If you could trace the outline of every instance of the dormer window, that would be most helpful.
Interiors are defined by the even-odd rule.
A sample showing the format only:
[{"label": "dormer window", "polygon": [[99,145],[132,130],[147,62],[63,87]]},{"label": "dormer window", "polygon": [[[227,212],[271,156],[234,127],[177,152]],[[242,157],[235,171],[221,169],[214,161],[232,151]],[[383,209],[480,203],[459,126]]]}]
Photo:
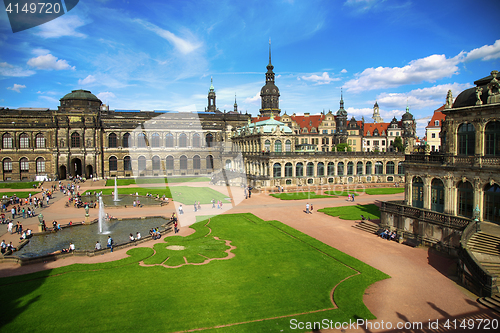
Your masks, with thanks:
[{"label": "dormer window", "polygon": [[371,136],[370,131],[367,131],[367,136]]},{"label": "dormer window", "polygon": [[435,120],[435,126],[439,126],[439,120]]}]

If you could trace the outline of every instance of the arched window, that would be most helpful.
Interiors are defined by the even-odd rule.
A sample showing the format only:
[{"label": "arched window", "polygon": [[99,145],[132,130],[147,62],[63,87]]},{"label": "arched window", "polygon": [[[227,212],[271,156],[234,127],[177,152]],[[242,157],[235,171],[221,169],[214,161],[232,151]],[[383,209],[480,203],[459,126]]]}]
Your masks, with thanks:
[{"label": "arched window", "polygon": [[329,162],[327,165],[327,172],[328,176],[334,176],[335,174],[335,166],[333,162]]},{"label": "arched window", "polygon": [[464,182],[460,181],[457,187],[458,193],[457,197],[458,209],[458,215],[459,215],[471,218],[473,217],[473,186],[469,181]]},{"label": "arched window", "polygon": [[207,133],[205,137],[206,141],[206,146],[209,147],[213,147],[214,142],[213,141],[213,135],[211,133]]},{"label": "arched window", "polygon": [[324,164],[323,162],[319,162],[317,165],[317,176],[320,177],[324,176]]},{"label": "arched window", "polygon": [[270,151],[270,147],[271,143],[270,140],[265,140],[265,142],[264,146],[265,152],[269,152]]},{"label": "arched window", "polygon": [[182,132],[179,136],[179,147],[183,148],[187,147],[187,135],[183,133]]},{"label": "arched window", "polygon": [[291,152],[291,140],[286,140],[285,145],[285,151],[287,152]]},{"label": "arched window", "polygon": [[275,143],[274,151],[277,152],[282,152],[282,142],[280,140],[276,140]]},{"label": "arched window", "polygon": [[381,161],[377,161],[375,164],[375,174],[379,175],[383,174],[383,163]]},{"label": "arched window", "polygon": [[292,163],[289,162],[285,164],[285,177],[293,177],[293,167]]},{"label": "arched window", "polygon": [[303,177],[303,164],[304,163],[300,162],[296,164],[296,177]]},{"label": "arched window", "polygon": [[469,156],[474,155],[475,151],[475,129],[472,123],[464,123],[459,126],[457,135],[458,147],[458,155],[465,155]]},{"label": "arched window", "polygon": [[157,133],[153,133],[151,137],[151,147],[156,148],[160,147],[160,135]]},{"label": "arched window", "polygon": [[372,163],[373,162],[369,161],[367,163],[366,161],[365,170],[365,174],[367,175],[371,175],[372,173]]},{"label": "arched window", "polygon": [[147,147],[147,143],[146,134],[144,133],[139,133],[137,136],[137,147],[139,148],[143,148]]},{"label": "arched window", "polygon": [[109,156],[109,171],[117,171],[117,158],[115,156],[111,156],[110,158]]},{"label": "arched window", "polygon": [[131,146],[131,142],[130,141],[131,137],[129,133],[125,133],[122,138],[122,147],[127,148],[129,148]]},{"label": "arched window", "polygon": [[171,133],[167,133],[166,136],[165,142],[165,146],[168,148],[170,148],[174,147],[174,138],[172,134]]},{"label": "arched window", "polygon": [[394,174],[395,169],[395,165],[394,162],[390,161],[386,163],[386,174],[390,174],[390,175]]},{"label": "arched window", "polygon": [[22,149],[30,148],[29,138],[28,134],[24,133],[22,133],[19,137],[19,148]]},{"label": "arched window", "polygon": [[38,148],[45,148],[45,139],[43,134],[40,133],[36,135],[35,142],[35,147]]},{"label": "arched window", "polygon": [[183,170],[187,170],[187,157],[185,155],[181,155],[180,158],[180,169]]},{"label": "arched window", "polygon": [[363,173],[363,163],[361,162],[357,162],[357,163],[356,167],[357,165],[356,174],[358,175],[362,175]]},{"label": "arched window", "polygon": [[485,186],[484,191],[484,209],[483,207],[484,215],[484,220],[497,223],[500,223],[500,186],[496,183],[492,185],[489,184]]},{"label": "arched window", "polygon": [[206,158],[206,168],[209,169],[213,169],[214,165],[213,162],[213,157],[212,155],[208,155]]},{"label": "arched window", "polygon": [[166,161],[166,170],[172,171],[173,169],[174,171],[174,160],[173,156],[167,156]]},{"label": "arched window", "polygon": [[192,146],[195,148],[199,148],[200,146],[200,135],[196,133],[195,133],[192,138]]},{"label": "arched window", "polygon": [[76,132],[73,132],[71,135],[71,147],[74,148],[79,148],[80,146],[80,134]]},{"label": "arched window", "polygon": [[404,167],[403,162],[398,162],[398,174],[402,175],[403,173],[404,175]]},{"label": "arched window", "polygon": [[232,168],[232,161],[228,159],[225,162],[225,169],[227,170],[231,170]]},{"label": "arched window", "polygon": [[431,210],[438,212],[444,212],[444,185],[442,181],[439,179],[435,178],[432,180],[431,187]]},{"label": "arched window", "polygon": [[193,169],[198,170],[201,168],[201,161],[200,156],[196,155],[193,158]]},{"label": "arched window", "polygon": [[3,161],[3,172],[6,173],[11,173],[12,171],[12,160],[9,158],[5,158]]},{"label": "arched window", "polygon": [[314,176],[314,163],[312,162],[308,162],[306,168],[306,175],[309,177]]},{"label": "arched window", "polygon": [[146,158],[144,156],[140,156],[138,159],[138,171],[141,172],[145,171],[146,169]]},{"label": "arched window", "polygon": [[131,171],[132,169],[132,165],[130,156],[126,156],[125,158],[124,156],[124,171]]},{"label": "arched window", "polygon": [[12,149],[13,147],[13,140],[12,136],[8,133],[7,133],[3,135],[2,140],[2,148],[5,149]]},{"label": "arched window", "polygon": [[25,157],[24,157],[20,159],[20,171],[23,172],[28,172],[29,170],[29,162],[27,158]]},{"label": "arched window", "polygon": [[152,159],[152,167],[153,171],[160,171],[161,167],[160,159],[159,156],[154,155]]},{"label": "arched window", "polygon": [[353,166],[354,166],[353,162],[348,162],[347,167],[347,175],[353,175]]},{"label": "arched window", "polygon": [[36,159],[36,174],[45,173],[45,159],[41,157],[40,157]]},{"label": "arched window", "polygon": [[500,121],[492,121],[487,124],[485,130],[485,155],[494,156],[500,156]]},{"label": "arched window", "polygon": [[117,148],[117,135],[114,133],[110,133],[108,137],[108,147],[111,148]]},{"label": "arched window", "polygon": [[273,177],[276,178],[281,178],[281,164],[279,163],[275,163],[273,166]]},{"label": "arched window", "polygon": [[344,174],[344,164],[343,162],[339,162],[337,165],[337,175],[339,176],[343,176]]},{"label": "arched window", "polygon": [[424,185],[422,179],[419,177],[414,177],[412,181],[412,206],[415,207],[419,208],[423,208],[423,187]]}]

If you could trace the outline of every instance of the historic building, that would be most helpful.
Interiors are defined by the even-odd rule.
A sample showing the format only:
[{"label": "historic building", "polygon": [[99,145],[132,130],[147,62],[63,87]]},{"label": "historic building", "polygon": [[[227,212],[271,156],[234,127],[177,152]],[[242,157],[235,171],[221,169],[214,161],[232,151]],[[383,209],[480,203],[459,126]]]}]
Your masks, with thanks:
[{"label": "historic building", "polygon": [[445,106],[444,104],[443,106],[434,111],[433,115],[431,119],[426,127],[426,134],[425,139],[426,145],[428,145],[431,152],[441,151],[441,129],[443,122],[445,119],[445,115],[442,111],[444,110]]}]

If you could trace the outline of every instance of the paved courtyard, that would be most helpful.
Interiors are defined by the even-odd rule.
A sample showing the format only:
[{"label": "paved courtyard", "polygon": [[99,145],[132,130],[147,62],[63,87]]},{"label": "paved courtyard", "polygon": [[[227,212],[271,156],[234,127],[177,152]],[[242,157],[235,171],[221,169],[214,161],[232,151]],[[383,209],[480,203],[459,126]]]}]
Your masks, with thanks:
[{"label": "paved courtyard", "polygon": [[[314,205],[313,215],[304,213],[306,200],[296,200],[283,201],[265,194],[255,194],[249,199],[244,199],[242,188],[210,186],[216,190],[234,198],[234,204],[224,204],[222,210],[213,209],[211,205],[202,205],[202,209],[195,213],[190,205],[184,205],[185,214],[180,216],[181,228],[180,235],[189,235],[192,231],[188,226],[194,222],[197,215],[201,216],[224,213],[237,213],[250,212],[265,220],[278,220],[374,267],[391,276],[370,286],[365,292],[364,301],[369,310],[378,318],[372,322],[389,322],[395,325],[399,322],[422,322],[426,328],[430,321],[438,320],[441,325],[448,319],[491,317],[496,316],[475,301],[476,297],[453,281],[455,270],[455,261],[428,249],[414,248],[394,242],[390,242],[352,227],[356,222],[344,220],[318,213],[317,208],[375,203],[384,200],[401,200],[404,194],[386,195],[371,195],[363,194],[357,197],[355,202],[347,202],[345,197],[317,199],[308,201]],[[127,249],[120,249],[108,254],[92,257],[69,257],[60,260],[24,266],[8,263],[0,263],[0,277],[16,275],[78,263],[92,263],[116,260],[125,257]],[[43,213],[48,226],[54,219],[64,224],[70,221],[82,221],[84,217],[84,210],[65,206],[67,199],[62,193],[56,191],[55,198],[48,207],[36,212]],[[171,202],[164,207],[122,208],[109,208],[106,212],[115,217],[150,216],[162,215],[168,217],[177,209],[179,203]],[[7,225],[2,225],[0,238],[17,245],[19,241],[18,235],[7,235]],[[82,190],[97,190],[105,184],[101,182],[84,182]],[[33,218],[22,220],[24,226],[37,231],[38,219]],[[97,219],[98,209],[90,209],[90,219]],[[152,247],[157,241],[150,241],[139,245]],[[189,183],[189,186],[207,186],[206,183]],[[374,329],[364,329],[360,331],[391,331],[391,329],[378,330]],[[345,329],[346,333],[357,330]],[[451,332],[457,330],[442,330]]]}]

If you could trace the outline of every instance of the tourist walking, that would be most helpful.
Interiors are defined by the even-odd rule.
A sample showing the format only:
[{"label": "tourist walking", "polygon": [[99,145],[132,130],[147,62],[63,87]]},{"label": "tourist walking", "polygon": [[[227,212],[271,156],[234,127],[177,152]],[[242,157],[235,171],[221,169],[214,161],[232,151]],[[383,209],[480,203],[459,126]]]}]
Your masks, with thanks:
[{"label": "tourist walking", "polygon": [[183,208],[181,203],[178,209],[179,211],[179,215],[182,215],[183,213]]},{"label": "tourist walking", "polygon": [[11,220],[8,224],[8,231],[11,235],[12,234],[13,226],[13,224]]},{"label": "tourist walking", "polygon": [[110,248],[110,252],[113,252],[113,238],[112,240],[111,236],[108,236],[107,244],[107,248]]},{"label": "tourist walking", "polygon": [[306,205],[306,214],[309,214],[309,211],[310,207],[309,209],[310,206],[308,202]]},{"label": "tourist walking", "polygon": [[311,202],[310,207],[310,212],[312,215],[313,209],[313,205]]}]

